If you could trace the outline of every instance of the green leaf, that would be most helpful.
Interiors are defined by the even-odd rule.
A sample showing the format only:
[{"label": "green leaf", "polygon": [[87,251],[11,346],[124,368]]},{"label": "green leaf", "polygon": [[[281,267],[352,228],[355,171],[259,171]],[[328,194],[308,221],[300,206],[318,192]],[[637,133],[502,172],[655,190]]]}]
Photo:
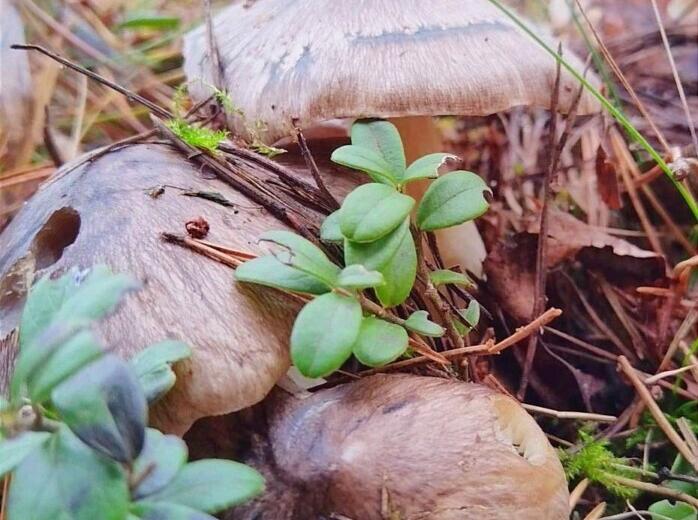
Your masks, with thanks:
[{"label": "green leaf", "polygon": [[362,318],[361,306],[355,298],[334,293],[329,293],[316,298],[302,309],[297,317],[292,330],[290,342],[292,362],[304,376],[314,378],[323,377],[337,370],[351,355],[352,347],[358,335]]},{"label": "green leaf", "polygon": [[662,500],[649,506],[648,510],[651,514],[653,520],[698,520],[698,511],[692,506],[684,502],[678,501],[673,505],[669,500]]},{"label": "green leaf", "polygon": [[12,470],[34,451],[47,441],[52,434],[45,432],[40,432],[26,431],[15,437],[10,439],[0,440],[0,477]]},{"label": "green leaf", "polygon": [[187,461],[187,447],[183,440],[173,435],[165,435],[155,429],[147,428],[143,450],[134,463],[133,474],[137,476],[145,475],[132,492],[134,499],[140,499],[161,490],[170,483]]},{"label": "green leaf", "polygon": [[129,275],[112,273],[108,267],[99,265],[92,268],[83,281],[78,281],[78,285],[68,292],[67,297],[53,319],[64,326],[79,327],[85,326],[96,320],[103,318],[116,307],[126,293],[139,288],[141,284]]},{"label": "green leaf", "polygon": [[334,286],[340,268],[329,260],[323,251],[310,241],[294,233],[288,231],[278,230],[264,233],[259,239],[271,242],[286,248],[286,254],[276,254],[277,259],[282,262],[313,276],[329,286]]},{"label": "green leaf", "polygon": [[246,262],[236,268],[234,276],[238,281],[252,283],[289,291],[303,293],[320,295],[329,291],[330,287],[315,277],[283,263],[273,256],[263,256]]},{"label": "green leaf", "polygon": [[145,520],[216,520],[215,517],[209,515],[181,505],[161,502],[152,503],[152,502],[143,501],[135,503],[131,507],[131,513],[136,519]]},{"label": "green leaf", "polygon": [[380,272],[367,270],[363,265],[350,265],[342,270],[337,280],[338,286],[350,289],[361,289],[380,286],[385,284],[383,276]]},{"label": "green leaf", "polygon": [[[691,496],[698,496],[698,483],[693,483],[677,480],[665,480],[662,484],[673,489],[680,491]],[[675,474],[691,475],[695,475],[695,471],[691,465],[681,454],[677,454],[676,458],[675,458],[670,471]]]},{"label": "green leaf", "polygon": [[176,29],[180,23],[180,19],[176,17],[166,16],[161,16],[154,14],[150,15],[143,15],[130,17],[126,20],[118,25],[120,29],[146,29],[167,30]]},{"label": "green leaf", "polygon": [[82,368],[82,367],[103,355],[103,351],[92,332],[84,330],[77,333],[70,339],[53,350],[40,369],[29,374],[27,380],[27,388],[32,401],[36,403],[41,403],[49,399],[52,390],[59,384]]},{"label": "green leaf", "polygon": [[436,270],[429,273],[429,277],[433,285],[439,287],[437,286],[448,284],[459,285],[467,287],[472,287],[474,284],[470,278],[464,274],[450,270],[443,269],[441,270]]},{"label": "green leaf", "polygon": [[445,163],[448,158],[457,158],[454,155],[445,153],[433,153],[424,156],[414,161],[407,169],[402,180],[403,184],[415,180],[429,178],[434,178],[438,177],[438,169]]},{"label": "green leaf", "polygon": [[490,191],[484,181],[474,173],[462,171],[455,171],[447,174],[439,178],[429,186],[417,210],[417,224],[421,230],[430,231],[450,227],[473,219],[483,214],[488,209],[489,205],[483,194]]},{"label": "green leaf", "polygon": [[20,349],[24,349],[36,340],[41,332],[48,328],[54,317],[61,307],[68,295],[66,293],[70,290],[74,290],[73,274],[66,274],[53,281],[49,276],[45,276],[37,282],[30,291],[21,316],[19,339]]},{"label": "green leaf", "polygon": [[439,325],[429,320],[427,311],[421,310],[412,313],[405,322],[405,326],[421,335],[433,337],[440,337],[444,335],[445,329]]},{"label": "green leaf", "polygon": [[404,151],[401,138],[397,129],[392,123],[384,120],[359,120],[352,125],[351,134],[351,139],[352,145],[371,150],[379,154],[389,166],[393,178],[398,180],[402,179],[406,168],[406,163]]},{"label": "green leaf", "polygon": [[344,238],[341,231],[339,221],[339,209],[326,217],[321,226],[320,231],[320,237],[323,241],[332,242],[341,242]]},{"label": "green leaf", "polygon": [[395,360],[404,353],[408,345],[408,334],[404,328],[372,316],[363,318],[358,338],[353,346],[353,354],[362,364],[372,367],[382,366]]},{"label": "green leaf", "polygon": [[149,403],[153,403],[168,392],[174,385],[177,377],[171,367],[173,363],[183,360],[191,356],[191,349],[184,342],[173,340],[165,340],[148,347],[134,356],[130,362],[144,392],[146,398]]},{"label": "green leaf", "polygon": [[120,462],[129,462],[136,458],[142,449],[145,435],[145,425],[147,421],[147,403],[137,379],[129,365],[115,356],[110,354],[88,365],[52,391],[52,401],[64,422],[83,442],[92,448]]},{"label": "green leaf", "polygon": [[409,227],[409,219],[405,219],[401,226],[386,236],[372,243],[363,244],[345,240],[344,252],[346,265],[360,264],[369,270],[375,270],[381,272],[385,281],[385,285],[376,287],[375,291],[381,304],[387,307],[398,305],[408,297],[416,278],[417,260],[415,245]]},{"label": "green leaf", "polygon": [[57,433],[25,459],[14,472],[8,499],[8,518],[26,520],[64,519],[69,520],[122,520],[126,517],[129,500],[128,488],[125,474],[118,464],[97,454],[79,441],[67,428],[63,427]]},{"label": "green leaf", "polygon": [[345,145],[335,150],[331,156],[331,160],[336,163],[346,167],[361,171],[366,173],[376,182],[395,186],[396,180],[391,170],[391,166],[376,152],[370,149],[352,145]]},{"label": "green leaf", "polygon": [[170,483],[164,488],[148,497],[148,502],[167,502],[181,505],[197,510],[213,513],[244,502],[260,494],[264,488],[264,479],[256,470],[243,464],[227,460],[205,459],[186,464]]},{"label": "green leaf", "polygon": [[345,199],[339,212],[339,222],[342,235],[348,239],[357,242],[372,242],[386,235],[400,225],[410,213],[415,203],[413,198],[400,193],[390,186],[376,183],[369,183],[354,189]]},{"label": "green leaf", "polygon": [[458,312],[460,315],[471,328],[476,327],[480,320],[481,309],[479,303],[474,299],[469,302],[467,309],[459,309]]}]

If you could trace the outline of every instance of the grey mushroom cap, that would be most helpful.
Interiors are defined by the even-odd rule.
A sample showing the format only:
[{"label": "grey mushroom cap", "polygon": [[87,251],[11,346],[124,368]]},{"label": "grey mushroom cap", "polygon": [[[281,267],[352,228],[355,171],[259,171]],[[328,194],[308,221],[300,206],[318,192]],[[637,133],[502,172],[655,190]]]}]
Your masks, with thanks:
[{"label": "grey mushroom cap", "polygon": [[[188,250],[160,240],[161,232],[183,233],[186,221],[201,216],[211,225],[208,240],[259,255],[265,247],[258,243],[259,235],[271,229],[285,229],[284,225],[220,180],[203,178],[199,167],[167,146],[141,143],[101,155],[86,156],[61,168],[25,205],[0,236],[0,341],[17,326],[28,288],[40,277],[106,263],[113,271],[129,273],[143,282],[143,289],[129,296],[116,312],[97,326],[105,345],[127,359],[148,345],[169,338],[185,341],[192,348],[193,356],[175,367],[179,377],[174,389],[152,409],[151,420],[166,431],[182,434],[200,417],[229,413],[260,401],[289,368],[288,338],[298,306],[279,292],[235,282],[230,268]],[[217,192],[235,205],[232,209],[195,197],[183,196],[173,185],[193,191]],[[7,385],[14,361],[14,350],[0,347],[0,390]],[[165,185],[171,186],[155,199],[149,195],[150,190]]]},{"label": "grey mushroom cap", "polygon": [[[380,0],[344,2],[333,0],[259,0],[253,3],[238,1],[213,18],[213,36],[218,49],[223,86],[244,116],[229,113],[229,123],[235,131],[248,138],[260,120],[268,130],[259,137],[270,143],[289,134],[294,118],[303,127],[335,118],[426,116],[435,115],[488,115],[521,105],[549,107],[556,73],[556,60],[487,0]],[[188,33],[184,42],[185,72],[196,98],[208,96],[214,76],[205,26]],[[579,82],[563,69],[559,109],[567,112],[579,88]],[[599,110],[598,102],[585,90],[577,111],[585,115]],[[579,72],[585,65],[566,48],[562,55]],[[558,47],[547,38],[550,47]]]}]

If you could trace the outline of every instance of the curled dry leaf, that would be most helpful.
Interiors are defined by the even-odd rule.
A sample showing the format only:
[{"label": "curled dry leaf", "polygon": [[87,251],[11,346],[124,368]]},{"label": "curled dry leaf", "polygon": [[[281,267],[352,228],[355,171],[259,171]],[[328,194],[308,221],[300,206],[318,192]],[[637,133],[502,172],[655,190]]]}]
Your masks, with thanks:
[{"label": "curled dry leaf", "polygon": [[[666,263],[664,258],[651,251],[642,249],[625,240],[610,235],[601,229],[589,225],[564,212],[550,208],[547,268],[551,269],[565,261],[578,260],[590,269],[600,271],[620,285],[631,284],[649,284],[665,277]],[[535,262],[539,221],[528,224],[525,231],[516,234],[511,238],[498,241],[490,251],[485,262],[485,268],[489,286],[507,312],[521,322],[531,319],[535,289]]]}]

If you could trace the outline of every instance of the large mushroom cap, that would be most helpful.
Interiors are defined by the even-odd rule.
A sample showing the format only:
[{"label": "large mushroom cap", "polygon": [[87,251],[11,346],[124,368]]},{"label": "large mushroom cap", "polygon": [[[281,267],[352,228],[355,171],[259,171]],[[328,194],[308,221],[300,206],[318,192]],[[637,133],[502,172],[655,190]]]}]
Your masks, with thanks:
[{"label": "large mushroom cap", "polygon": [[[131,146],[66,165],[28,202],[0,236],[0,340],[17,325],[27,288],[40,276],[105,263],[114,271],[130,273],[144,282],[144,288],[127,299],[117,312],[98,326],[106,346],[128,358],[149,344],[166,338],[181,339],[190,345],[194,355],[178,367],[178,384],[154,410],[152,416],[158,426],[181,434],[199,417],[227,413],[253,404],[262,399],[289,367],[287,343],[296,308],[280,293],[235,283],[230,268],[160,239],[161,231],[183,232],[186,221],[202,216],[210,225],[209,241],[259,254],[258,236],[268,230],[285,226],[221,181],[204,179],[198,167],[165,145],[146,144]],[[181,191],[169,186],[155,199],[148,192],[163,184],[195,191],[217,192],[237,206],[231,209],[200,198],[183,196]],[[0,349],[0,388],[7,385],[13,352]]]},{"label": "large mushroom cap", "polygon": [[[396,117],[422,115],[487,115],[521,105],[549,107],[556,70],[555,60],[537,43],[487,0],[376,0],[355,2],[330,0],[259,0],[253,3],[237,2],[215,17],[213,32],[219,51],[223,85],[246,118],[230,114],[230,126],[243,135],[260,119],[269,129],[262,137],[268,142],[289,134],[293,118],[303,127],[336,117]],[[205,28],[201,27],[186,36],[184,50],[186,75],[192,83],[192,90],[203,96],[208,90],[202,85],[214,83]],[[578,82],[565,71],[562,76],[560,109],[567,110],[578,89]],[[585,92],[579,107],[579,113],[589,113],[599,108],[597,102]],[[585,67],[571,52],[565,51],[564,56],[577,71]]]},{"label": "large mushroom cap", "polygon": [[267,410],[269,450],[255,450],[271,458],[257,464],[267,478],[267,493],[254,503],[234,511],[235,519],[288,520],[335,517],[368,520],[387,518],[445,520],[567,520],[569,513],[567,485],[563,470],[554,450],[532,417],[514,400],[480,385],[412,375],[380,375],[319,392],[303,400],[288,396],[272,399]]}]

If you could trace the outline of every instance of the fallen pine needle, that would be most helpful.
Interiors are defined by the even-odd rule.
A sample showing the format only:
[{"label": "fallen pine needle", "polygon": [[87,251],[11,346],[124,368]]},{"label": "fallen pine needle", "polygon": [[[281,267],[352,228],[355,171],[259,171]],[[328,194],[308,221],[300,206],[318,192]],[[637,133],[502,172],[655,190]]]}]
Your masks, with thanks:
[{"label": "fallen pine needle", "polygon": [[517,329],[515,333],[496,344],[489,349],[488,353],[492,354],[496,354],[526,338],[562,314],[562,310],[555,308],[551,308],[547,310],[537,318],[526,325]]},{"label": "fallen pine needle", "polygon": [[688,365],[683,367],[671,370],[660,372],[652,376],[645,379],[644,382],[645,385],[649,385],[653,384],[662,379],[676,375],[677,375],[686,371],[693,370],[694,368],[698,368],[698,363],[696,364]]},{"label": "fallen pine needle", "polygon": [[[671,425],[645,385],[629,362],[625,356],[619,356],[618,361],[620,368],[635,388],[636,392],[645,404],[654,418],[658,425],[663,431],[667,437],[675,446],[684,458],[698,471],[698,461],[695,456],[686,443]],[[698,500],[694,499],[696,505],[698,505]]]},{"label": "fallen pine needle", "polygon": [[522,403],[522,407],[531,412],[542,414],[561,419],[570,419],[589,420],[599,422],[612,423],[618,420],[616,416],[593,413],[570,411],[560,411],[539,406]]},{"label": "fallen pine needle", "polygon": [[683,501],[692,505],[698,507],[698,499],[680,491],[671,488],[620,476],[615,474],[606,473],[607,477],[620,484],[629,487],[642,491]]},{"label": "fallen pine needle", "polygon": [[589,513],[583,520],[599,520],[604,513],[606,508],[606,502],[601,502],[595,507]]},{"label": "fallen pine needle", "polygon": [[588,487],[590,483],[589,478],[585,478],[580,481],[570,493],[569,500],[569,506],[570,510],[574,509],[579,500]]}]

